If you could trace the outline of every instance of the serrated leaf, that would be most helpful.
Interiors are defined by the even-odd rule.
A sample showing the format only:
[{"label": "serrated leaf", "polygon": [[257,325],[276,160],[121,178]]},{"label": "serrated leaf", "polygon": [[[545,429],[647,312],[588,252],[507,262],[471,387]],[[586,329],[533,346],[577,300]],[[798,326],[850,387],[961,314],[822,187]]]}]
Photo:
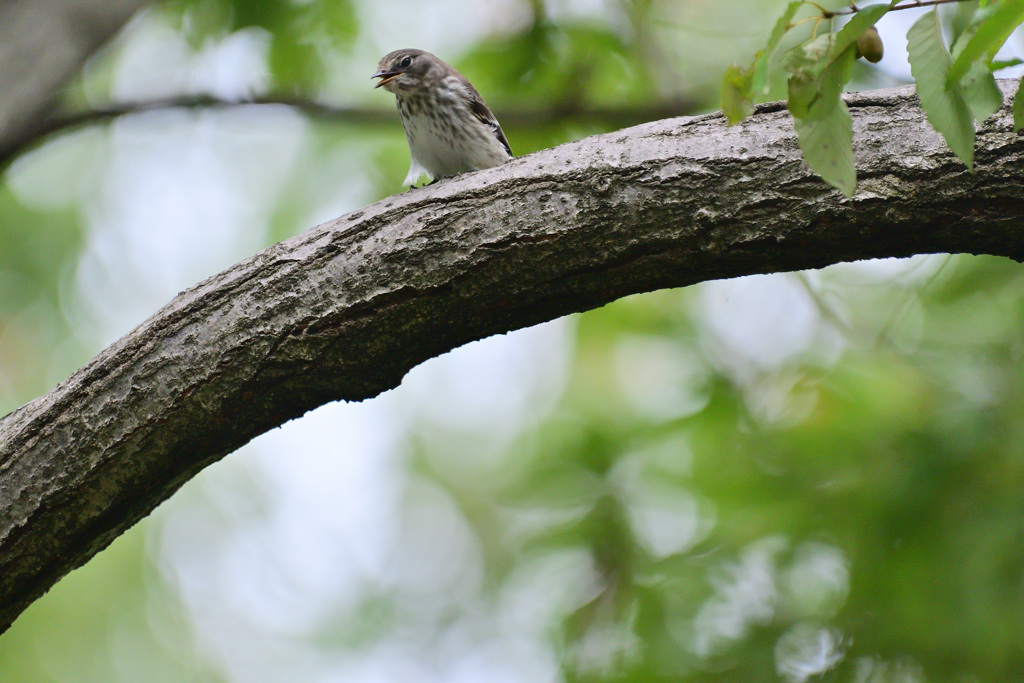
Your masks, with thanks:
[{"label": "serrated leaf", "polygon": [[782,15],[777,21],[771,33],[766,47],[757,54],[753,68],[751,91],[761,94],[767,95],[769,88],[769,66],[771,58],[788,29],[795,14],[803,4],[803,0],[796,0],[789,3]]},{"label": "serrated leaf", "polygon": [[[852,118],[847,107],[840,97],[843,86],[849,79],[855,57],[854,49],[851,45],[833,61],[822,74],[817,96],[807,109],[805,116],[794,116],[799,143],[807,164],[826,181],[844,193],[847,197],[852,196],[856,185],[856,174],[852,150]],[[793,101],[792,90],[789,102]]]},{"label": "serrated leaf", "polygon": [[808,78],[816,78],[827,65],[827,57],[830,53],[835,34],[825,33],[796,46],[788,51],[783,62],[783,67],[789,72],[793,74],[804,72]]},{"label": "serrated leaf", "polygon": [[837,99],[844,89],[852,74],[854,62],[856,61],[856,50],[854,45],[850,45],[841,55],[837,56],[821,76],[821,91],[833,93]]},{"label": "serrated leaf", "polygon": [[972,114],[959,83],[948,81],[948,74],[953,60],[943,44],[937,13],[933,10],[920,17],[907,33],[909,59],[922,107],[930,123],[944,138],[951,149],[969,168],[973,168],[973,157],[975,133]]},{"label": "serrated leaf", "polygon": [[[977,121],[984,121],[1002,106],[1003,100],[1003,95],[997,84],[990,67],[978,60],[971,65],[964,77],[960,79],[960,84],[963,89],[964,95],[973,117]],[[978,29],[984,17],[988,15],[989,10],[980,10],[977,14],[980,18],[978,22],[968,26],[962,30],[959,38],[953,43],[951,54],[954,63],[970,42]]]},{"label": "serrated leaf", "polygon": [[787,105],[789,110],[794,117],[799,119],[808,118],[811,107],[818,97],[817,83],[813,80],[798,74],[790,77],[788,84],[788,98]]},{"label": "serrated leaf", "polygon": [[723,77],[721,89],[721,106],[729,125],[738,124],[753,113],[753,102],[751,94],[751,86],[753,73],[751,69],[746,69],[734,65],[729,67]]},{"label": "serrated leaf", "polygon": [[948,71],[947,82],[955,83],[961,80],[975,62],[990,60],[1006,41],[1011,33],[1024,21],[1024,0],[1001,0],[992,13],[984,19],[974,32]]},{"label": "serrated leaf", "polygon": [[984,121],[997,111],[1003,105],[1003,95],[991,71],[983,63],[975,63],[961,82],[965,97],[974,119],[979,122]]},{"label": "serrated leaf", "polygon": [[856,185],[856,174],[852,153],[852,118],[844,102],[840,101],[838,105],[829,110],[827,116],[811,120],[799,119],[794,120],[799,143],[805,159],[810,168],[827,182],[837,188],[848,197],[852,196]]},{"label": "serrated leaf", "polygon": [[831,107],[833,102],[839,102],[839,98],[851,76],[853,64],[856,58],[854,45],[850,43],[844,51],[834,56],[823,71],[819,80],[819,99],[812,107],[810,114],[813,116],[817,107]]},{"label": "serrated leaf", "polygon": [[795,47],[788,52],[784,61],[784,67],[790,74],[788,81],[788,108],[795,117],[802,118],[807,116],[810,109],[818,97],[822,65],[831,45],[833,34],[824,34]]},{"label": "serrated leaf", "polygon": [[796,118],[811,118],[826,114],[838,99],[850,77],[854,53],[852,44],[838,56],[834,56],[833,44],[834,38],[832,34],[825,34],[800,46],[787,56],[787,68],[792,74],[789,80],[789,109]]},{"label": "serrated leaf", "polygon": [[1014,121],[1014,132],[1017,133],[1024,129],[1024,79],[1022,79],[1017,92],[1014,97],[1012,108],[1012,112]]}]

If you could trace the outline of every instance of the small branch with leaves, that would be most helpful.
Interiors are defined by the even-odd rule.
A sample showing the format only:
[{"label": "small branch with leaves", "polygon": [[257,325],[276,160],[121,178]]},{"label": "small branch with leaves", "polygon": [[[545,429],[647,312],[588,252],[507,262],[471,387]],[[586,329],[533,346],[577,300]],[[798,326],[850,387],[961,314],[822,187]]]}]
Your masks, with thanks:
[{"label": "small branch with leaves", "polygon": [[[975,0],[912,0],[905,2],[901,0],[890,6],[889,11],[895,11],[929,7],[946,4],[969,2],[973,2]],[[824,18],[829,19],[836,16],[849,15],[856,14],[862,10],[853,3],[848,7],[837,10],[828,10],[813,2],[807,1],[807,3],[816,7],[821,11]]]},{"label": "small branch with leaves", "polygon": [[[993,59],[1015,29],[1024,21],[1024,0],[993,0],[968,9],[968,20],[947,48],[936,6],[963,0],[897,0],[887,3],[829,11],[808,0],[790,1],[774,28],[764,49],[758,52],[751,67],[731,66],[722,81],[722,108],[731,125],[741,122],[753,112],[754,101],[768,99],[775,53],[788,32],[804,22],[815,21],[810,37],[787,52],[781,64],[787,75],[788,107],[794,118],[800,146],[809,167],[847,196],[852,196],[857,180],[852,153],[852,123],[849,111],[839,96],[850,79],[856,58],[879,62],[884,49],[875,25],[890,12],[915,8],[929,8],[907,32],[909,62],[921,103],[930,124],[941,134],[950,148],[969,168],[973,168],[975,125],[993,114],[1004,102],[992,72],[1022,63],[1018,60],[997,61]],[[1012,104],[1015,130],[1024,129],[1024,98],[1019,89]],[[851,17],[838,31],[832,29],[832,19],[846,14]],[[794,22],[798,13],[807,6],[816,9],[814,14]],[[829,21],[829,32],[819,33],[820,23]]]}]

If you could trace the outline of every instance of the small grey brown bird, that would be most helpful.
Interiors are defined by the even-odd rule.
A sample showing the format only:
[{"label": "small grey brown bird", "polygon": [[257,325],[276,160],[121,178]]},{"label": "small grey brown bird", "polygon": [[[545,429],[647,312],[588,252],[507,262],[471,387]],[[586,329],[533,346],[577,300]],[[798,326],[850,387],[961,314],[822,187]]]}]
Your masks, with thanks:
[{"label": "small grey brown bird", "polygon": [[396,96],[397,106],[411,152],[411,167],[404,184],[412,185],[423,175],[428,175],[431,181],[464,172],[488,168],[501,164],[512,158],[511,148],[497,120],[473,85],[457,70],[432,54],[419,49],[401,49],[389,53],[380,60],[377,71],[371,78],[381,78],[375,87],[383,87]]}]

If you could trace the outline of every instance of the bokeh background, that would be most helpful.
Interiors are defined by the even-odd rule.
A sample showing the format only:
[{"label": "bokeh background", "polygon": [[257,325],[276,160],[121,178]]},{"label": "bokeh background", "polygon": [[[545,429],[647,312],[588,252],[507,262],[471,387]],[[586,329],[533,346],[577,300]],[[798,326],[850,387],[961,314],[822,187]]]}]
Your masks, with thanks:
[{"label": "bokeh background", "polygon": [[[156,512],[33,605],[0,640],[0,681],[89,683],[188,681],[242,682],[847,681],[862,683],[1015,680],[1024,664],[1024,270],[1006,259],[935,255],[717,282],[623,299],[598,310],[468,345],[414,369],[397,389],[362,404],[329,404],[252,442],[197,477]],[[150,5],[90,62],[62,98],[68,112],[171,99],[180,104],[94,120],[21,150],[0,173],[0,414],[45,392],[186,287],[279,240],[402,189],[409,156],[391,98],[368,79],[381,55],[400,47],[427,48],[461,69],[487,97],[517,155],[659,116],[715,110],[720,75],[731,62],[749,62],[785,3],[760,0],[493,0],[482,2],[387,0],[174,0]],[[880,26],[887,57],[877,68],[858,64],[854,87],[877,88],[909,82],[904,36],[917,11],[892,14]],[[212,106],[208,100],[290,102]],[[1006,54],[1024,51],[1017,35]]]}]

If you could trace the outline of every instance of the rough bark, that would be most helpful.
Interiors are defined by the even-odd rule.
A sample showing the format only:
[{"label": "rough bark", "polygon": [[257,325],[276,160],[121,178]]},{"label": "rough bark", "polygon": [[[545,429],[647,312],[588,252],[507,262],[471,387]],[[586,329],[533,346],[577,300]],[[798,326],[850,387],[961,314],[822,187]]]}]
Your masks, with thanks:
[{"label": "rough bark", "polygon": [[790,120],[782,105],[767,105],[746,123],[728,129],[719,115],[664,120],[538,152],[495,168],[394,196],[284,241],[186,291],[51,392],[0,420],[0,627],[6,627],[30,602],[140,519],[201,469],[260,434],[330,400],[363,400],[397,385],[410,367],[466,342],[603,305],[623,295],[754,273],[816,268],[843,261],[936,252],[986,253],[1024,260],[1024,139],[1014,134],[1007,106],[980,128],[975,173],[968,172],[927,124],[909,87],[849,96],[861,184],[850,201],[824,184],[802,162]]},{"label": "rough bark", "polygon": [[103,44],[119,30],[147,0],[0,0],[0,130],[0,150],[18,146],[21,140],[32,138],[37,131],[44,129],[53,109],[59,89],[71,78],[80,73],[82,64]]}]

